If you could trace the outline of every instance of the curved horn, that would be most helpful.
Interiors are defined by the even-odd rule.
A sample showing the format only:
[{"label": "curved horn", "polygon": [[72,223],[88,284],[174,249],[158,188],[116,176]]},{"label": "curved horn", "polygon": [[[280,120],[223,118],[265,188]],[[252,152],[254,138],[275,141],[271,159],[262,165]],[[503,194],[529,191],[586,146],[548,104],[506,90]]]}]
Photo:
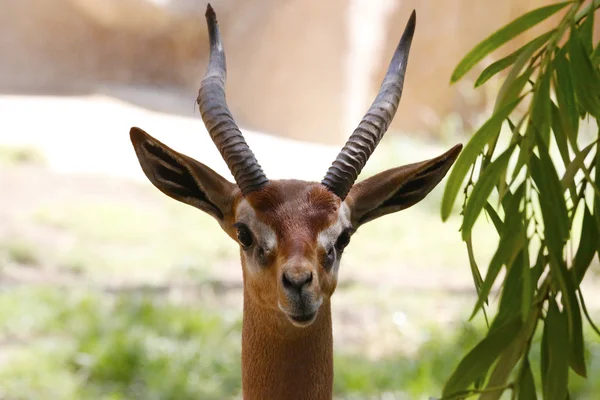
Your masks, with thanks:
[{"label": "curved horn", "polygon": [[413,11],[391,61],[377,97],[358,126],[352,134],[323,179],[321,183],[338,196],[344,200],[364,166],[391,123],[398,107],[401,96],[410,48],[414,33],[416,22],[416,13]]},{"label": "curved horn", "polygon": [[207,21],[210,44],[210,53],[209,62],[206,73],[201,83],[197,99],[201,115],[209,134],[223,157],[243,195],[260,189],[268,180],[265,175],[235,122],[227,105],[225,95],[226,65],[225,55],[221,40],[215,12],[209,3],[205,15]]}]

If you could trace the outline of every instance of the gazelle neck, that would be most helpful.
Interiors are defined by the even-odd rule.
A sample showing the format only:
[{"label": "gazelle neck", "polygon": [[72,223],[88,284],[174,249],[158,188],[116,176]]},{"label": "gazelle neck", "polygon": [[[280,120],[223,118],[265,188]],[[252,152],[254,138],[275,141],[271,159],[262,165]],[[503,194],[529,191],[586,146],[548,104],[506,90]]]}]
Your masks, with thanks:
[{"label": "gazelle neck", "polygon": [[330,301],[323,303],[313,324],[305,328],[294,327],[280,312],[259,306],[244,292],[244,310],[242,334],[242,374],[243,396],[245,400],[266,399],[283,399],[326,400],[332,398],[333,376],[333,346]]}]

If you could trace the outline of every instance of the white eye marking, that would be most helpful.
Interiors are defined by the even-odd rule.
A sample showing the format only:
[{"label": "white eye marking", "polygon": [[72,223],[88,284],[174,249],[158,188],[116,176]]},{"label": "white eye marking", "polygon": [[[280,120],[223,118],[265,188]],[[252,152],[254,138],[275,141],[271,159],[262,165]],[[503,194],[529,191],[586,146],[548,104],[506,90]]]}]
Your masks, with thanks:
[{"label": "white eye marking", "polygon": [[326,250],[333,246],[344,229],[351,227],[350,218],[350,210],[344,201],[339,208],[338,213],[337,220],[330,226],[318,233],[317,242],[319,246]]},{"label": "white eye marking", "polygon": [[[263,249],[267,253],[273,251],[277,245],[277,239],[276,234],[273,229],[257,218],[254,210],[248,202],[244,198],[238,205],[236,211],[236,222],[241,222],[247,225],[248,227],[255,236],[255,240]],[[260,268],[257,264],[256,269]]]}]

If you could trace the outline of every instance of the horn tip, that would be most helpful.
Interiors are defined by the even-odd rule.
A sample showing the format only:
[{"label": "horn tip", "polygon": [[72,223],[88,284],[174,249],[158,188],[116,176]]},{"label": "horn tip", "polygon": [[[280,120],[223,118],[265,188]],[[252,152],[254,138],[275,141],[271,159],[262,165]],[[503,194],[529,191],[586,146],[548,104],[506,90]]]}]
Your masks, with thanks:
[{"label": "horn tip", "polygon": [[216,18],[216,15],[214,10],[211,4],[209,2],[207,5],[205,16],[207,19],[212,18]]},{"label": "horn tip", "polygon": [[136,138],[138,138],[145,135],[145,131],[140,128],[134,126],[130,128],[130,136],[133,140],[134,136]]},{"label": "horn tip", "polygon": [[409,18],[407,25],[405,29],[405,31],[412,39],[412,35],[413,37],[416,26],[416,11],[414,8]]},{"label": "horn tip", "polygon": [[447,158],[452,159],[456,159],[461,152],[463,147],[464,146],[460,143],[454,146],[449,150],[446,153]]}]

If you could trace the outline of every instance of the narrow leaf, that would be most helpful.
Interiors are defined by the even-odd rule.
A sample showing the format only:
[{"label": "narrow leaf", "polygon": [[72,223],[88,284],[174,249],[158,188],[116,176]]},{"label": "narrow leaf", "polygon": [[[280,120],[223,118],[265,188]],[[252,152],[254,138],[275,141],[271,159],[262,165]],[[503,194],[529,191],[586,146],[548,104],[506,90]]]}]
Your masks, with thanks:
[{"label": "narrow leaf", "polygon": [[528,68],[520,75],[518,75],[525,63],[531,55],[529,52],[524,52],[516,62],[497,94],[494,107],[494,111],[502,108],[505,104],[510,102],[517,98],[522,92],[525,85],[529,80],[534,71],[534,68]]},{"label": "narrow leaf", "polygon": [[[552,130],[554,133],[554,137],[562,159],[564,167],[566,168],[571,164],[571,157],[569,149],[568,140],[563,128],[560,115],[560,112],[553,101],[551,105],[552,111]],[[561,181],[564,188],[569,190],[571,199],[577,198],[577,191],[574,182],[565,186],[565,184]]]},{"label": "narrow leaf", "polygon": [[472,228],[476,220],[485,204],[493,189],[496,185],[501,175],[506,169],[512,153],[515,147],[512,146],[504,152],[493,162],[484,169],[479,179],[476,183],[470,196],[465,209],[462,227],[462,236],[464,241],[470,236]]},{"label": "narrow leaf", "polygon": [[529,361],[527,357],[525,357],[521,371],[518,383],[518,389],[517,400],[537,400],[537,397],[535,385],[531,368]]},{"label": "narrow leaf", "polygon": [[572,79],[576,95],[579,102],[587,112],[593,114],[596,118],[600,118],[600,100],[597,95],[600,91],[600,79],[597,71],[592,65],[590,60],[580,39],[577,31],[572,31],[569,41],[569,54],[571,58],[569,65]]},{"label": "narrow leaf", "polygon": [[538,321],[538,312],[530,313],[530,317],[526,320],[524,320],[524,324],[517,337],[504,351],[496,363],[487,383],[486,387],[489,391],[481,395],[479,400],[499,400],[503,392],[502,390],[497,390],[493,391],[490,389],[505,387],[509,378],[517,363],[522,357],[527,345],[535,331]]},{"label": "narrow leaf", "polygon": [[454,71],[451,78],[451,82],[455,82],[463,76],[475,65],[487,55],[499,47],[503,44],[549,17],[570,3],[569,1],[539,8],[529,12],[511,22],[488,37],[473,48],[460,62]]},{"label": "narrow leaf", "polygon": [[585,304],[585,300],[582,292],[580,287],[578,291],[578,296],[581,306],[581,308],[588,322],[594,331],[599,337],[600,335],[600,329],[596,326],[591,317],[589,313]]},{"label": "narrow leaf", "polygon": [[581,313],[578,301],[575,293],[572,293],[571,297],[572,305],[571,309],[572,323],[572,327],[570,335],[570,344],[571,350],[569,356],[569,364],[574,372],[584,378],[587,378],[587,370],[585,360],[585,351]]},{"label": "narrow leaf", "polygon": [[[465,241],[467,248],[468,256],[472,275],[476,289],[478,296],[483,282],[481,274],[474,255],[473,249],[472,242],[471,238],[469,238]],[[486,317],[486,323],[487,321],[487,315]]]},{"label": "narrow leaf", "polygon": [[597,67],[600,62],[600,43],[599,43],[594,50],[590,56],[590,58],[594,67]]},{"label": "narrow leaf", "polygon": [[538,78],[532,102],[529,122],[537,134],[543,141],[546,148],[549,148],[550,127],[552,122],[551,113],[550,86],[551,71],[546,70]]},{"label": "narrow leaf", "polygon": [[517,315],[522,319],[520,315],[522,293],[523,289],[522,270],[522,263],[519,261],[522,259],[524,251],[523,246],[517,255],[512,259],[512,263],[507,265],[507,274],[504,280],[498,311],[491,325],[490,330],[494,330],[503,325]]},{"label": "narrow leaf", "polygon": [[539,148],[540,157],[533,155],[531,156],[530,171],[540,193],[539,198],[540,205],[544,222],[546,239],[548,242],[549,251],[554,254],[557,258],[562,259],[562,249],[566,241],[569,237],[569,222],[567,210],[562,188],[555,169],[546,149]]},{"label": "narrow leaf", "polygon": [[528,247],[524,246],[520,260],[518,259],[515,264],[520,264],[522,271],[522,275],[523,285],[521,303],[521,314],[524,321],[527,319],[532,308],[533,304],[534,293],[535,287],[535,283],[533,280],[532,272],[529,263],[529,254]]},{"label": "narrow leaf", "polygon": [[596,144],[596,142],[593,142],[580,151],[571,162],[567,167],[563,176],[561,180],[561,185],[565,190],[575,184],[574,179],[577,172],[586,167],[584,162],[589,153]]},{"label": "narrow leaf", "polygon": [[484,124],[473,136],[464,148],[454,165],[447,182],[442,201],[441,215],[444,222],[449,217],[456,198],[466,175],[473,163],[476,161],[477,157],[493,136],[498,135],[503,122],[523,98],[518,98],[508,104],[498,111],[488,120]]},{"label": "narrow leaf", "polygon": [[493,223],[495,228],[499,235],[500,234],[501,234],[503,226],[503,222],[502,221],[495,210],[494,209],[489,202],[485,205],[485,209]]},{"label": "narrow leaf", "polygon": [[579,31],[581,37],[582,43],[584,46],[585,50],[588,55],[592,53],[593,49],[593,41],[594,19],[594,9],[591,7],[584,21],[581,25]]},{"label": "narrow leaf", "polygon": [[525,186],[523,182],[512,196],[507,195],[506,200],[505,215],[512,215],[517,217],[507,219],[502,230],[500,241],[497,249],[490,263],[483,283],[480,289],[478,299],[470,318],[471,320],[487,300],[489,294],[501,269],[502,265],[510,265],[522,247],[524,242],[524,235],[521,234],[523,227],[518,211],[520,203],[524,194]]},{"label": "narrow leaf", "polygon": [[557,53],[553,62],[554,66],[555,76],[554,85],[562,127],[566,134],[573,148],[577,149],[577,135],[579,127],[579,112],[575,98],[575,94],[573,84],[570,73],[569,63],[565,56],[565,51],[562,50]]},{"label": "narrow leaf", "polygon": [[571,160],[569,149],[568,139],[562,124],[561,116],[561,112],[557,106],[551,101],[552,126],[552,130],[554,133],[554,137],[557,143],[557,146],[561,156],[564,166],[567,167]]},{"label": "narrow leaf", "polygon": [[569,337],[568,333],[566,315],[560,312],[554,298],[549,301],[549,307],[545,322],[547,326],[548,361],[546,375],[546,380],[544,386],[544,399],[553,400],[565,400],[567,395],[568,383],[568,379]]},{"label": "narrow leaf", "polygon": [[520,317],[517,316],[503,326],[493,331],[490,331],[487,336],[472,349],[461,361],[451,376],[446,383],[443,390],[443,396],[445,397],[460,391],[465,390],[481,375],[483,371],[487,371],[501,353],[514,339],[521,328],[522,324]]},{"label": "narrow leaf", "polygon": [[584,204],[584,212],[580,242],[574,258],[571,270],[575,286],[578,288],[591,263],[596,252],[597,243],[600,239],[597,226],[593,216],[585,203]]},{"label": "narrow leaf", "polygon": [[483,70],[482,72],[475,82],[474,87],[478,87],[486,82],[495,75],[514,63],[523,52],[527,51],[531,53],[531,54],[540,48],[545,43],[546,43],[551,36],[556,33],[556,28],[539,36],[517,50],[509,55],[493,63]]}]

